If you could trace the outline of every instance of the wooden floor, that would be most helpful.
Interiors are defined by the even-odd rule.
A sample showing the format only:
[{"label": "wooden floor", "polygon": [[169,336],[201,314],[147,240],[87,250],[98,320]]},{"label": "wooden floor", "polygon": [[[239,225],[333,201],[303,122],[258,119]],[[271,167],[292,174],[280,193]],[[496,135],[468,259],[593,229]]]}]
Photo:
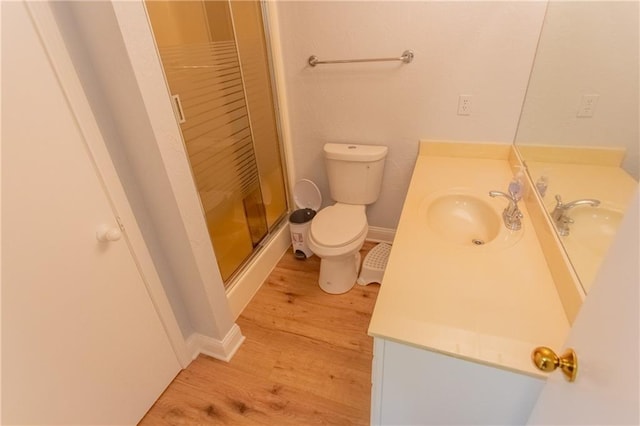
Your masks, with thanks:
[{"label": "wooden floor", "polygon": [[[284,256],[237,321],[246,339],[230,363],[201,355],[186,369],[180,373],[139,424],[146,425],[228,424],[236,425],[263,424],[276,425],[347,424],[352,425],[369,424],[371,381],[372,339],[366,333],[379,287],[376,283],[365,287],[357,285],[348,293],[341,295],[327,295],[318,286],[319,259],[315,256],[304,261],[296,260],[290,250]],[[376,244],[366,242],[362,251],[363,255]]]}]

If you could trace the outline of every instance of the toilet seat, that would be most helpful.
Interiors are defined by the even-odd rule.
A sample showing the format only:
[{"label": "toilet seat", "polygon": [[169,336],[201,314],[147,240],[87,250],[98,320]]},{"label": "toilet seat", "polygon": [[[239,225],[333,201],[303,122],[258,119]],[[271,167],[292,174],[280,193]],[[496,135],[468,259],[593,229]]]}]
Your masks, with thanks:
[{"label": "toilet seat", "polygon": [[320,245],[327,248],[335,248],[345,246],[357,240],[361,239],[368,229],[364,205],[353,205],[337,203],[319,211],[312,221],[310,229],[310,235],[316,244]]}]

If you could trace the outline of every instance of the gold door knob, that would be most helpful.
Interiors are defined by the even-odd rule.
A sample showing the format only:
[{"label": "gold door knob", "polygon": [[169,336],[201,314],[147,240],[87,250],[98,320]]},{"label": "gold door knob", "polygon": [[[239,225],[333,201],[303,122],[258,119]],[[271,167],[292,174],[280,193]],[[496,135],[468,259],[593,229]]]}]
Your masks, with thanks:
[{"label": "gold door knob", "polygon": [[566,378],[569,382],[573,382],[577,376],[578,366],[578,361],[577,356],[574,350],[569,348],[565,352],[562,356],[558,357],[553,350],[547,347],[538,347],[531,353],[532,360],[536,367],[541,370],[547,372],[551,372],[560,367]]}]

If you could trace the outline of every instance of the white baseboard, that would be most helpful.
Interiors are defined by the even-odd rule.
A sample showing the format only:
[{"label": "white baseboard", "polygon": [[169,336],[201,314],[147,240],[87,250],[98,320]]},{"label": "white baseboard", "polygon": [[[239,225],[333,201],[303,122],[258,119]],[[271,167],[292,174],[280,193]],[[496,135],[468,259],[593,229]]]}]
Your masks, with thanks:
[{"label": "white baseboard", "polygon": [[391,244],[394,239],[396,230],[394,229],[369,226],[366,240],[376,242],[383,242]]},{"label": "white baseboard", "polygon": [[237,278],[227,291],[227,297],[234,320],[238,318],[244,309],[267,278],[282,256],[291,245],[291,240],[288,222],[276,230],[273,236],[251,262]]},{"label": "white baseboard", "polygon": [[187,339],[186,343],[189,351],[192,355],[193,360],[201,353],[226,362],[230,361],[235,353],[241,345],[245,338],[242,334],[238,325],[234,324],[222,341],[217,340],[210,337],[198,333],[194,333]]}]

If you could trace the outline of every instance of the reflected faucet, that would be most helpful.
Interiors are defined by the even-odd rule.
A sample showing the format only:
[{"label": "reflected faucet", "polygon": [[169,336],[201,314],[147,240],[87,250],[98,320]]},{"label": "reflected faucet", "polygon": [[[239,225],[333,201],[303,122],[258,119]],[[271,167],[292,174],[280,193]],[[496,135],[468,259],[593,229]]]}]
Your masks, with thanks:
[{"label": "reflected faucet", "polygon": [[575,222],[566,214],[569,209],[577,206],[586,205],[596,207],[600,204],[600,201],[595,199],[580,199],[567,203],[563,203],[560,195],[555,195],[556,205],[551,215],[553,221],[559,235],[562,236],[568,236],[570,232],[569,224]]},{"label": "reflected faucet", "polygon": [[522,212],[519,209],[517,204],[519,200],[514,194],[508,194],[501,191],[490,191],[488,196],[494,197],[501,196],[507,198],[509,202],[508,206],[504,210],[502,214],[503,220],[505,225],[507,229],[516,231],[521,229],[521,220],[523,216]]}]

